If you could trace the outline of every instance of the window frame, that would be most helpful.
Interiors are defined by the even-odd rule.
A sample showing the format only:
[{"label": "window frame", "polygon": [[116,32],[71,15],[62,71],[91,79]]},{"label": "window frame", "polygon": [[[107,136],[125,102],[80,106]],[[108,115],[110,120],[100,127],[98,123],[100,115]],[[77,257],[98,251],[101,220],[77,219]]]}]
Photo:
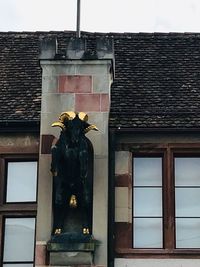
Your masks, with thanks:
[{"label": "window frame", "polygon": [[[156,250],[163,249],[164,245],[164,210],[163,206],[164,202],[163,196],[164,180],[164,155],[162,152],[158,151],[154,151],[152,154],[151,152],[145,153],[134,153],[134,157],[132,153],[132,248],[135,250],[149,250],[154,249]],[[161,187],[162,191],[162,218],[162,243],[163,247],[161,248],[134,248],[134,218],[137,218],[137,216],[134,216],[134,187],[135,189],[134,182],[134,158],[161,158],[162,160],[162,165],[161,163],[162,171],[162,183]],[[150,217],[151,216],[147,217],[150,218]]]},{"label": "window frame", "polygon": [[[3,262],[4,241],[5,227],[5,218],[35,218],[35,237],[36,237],[36,227],[37,217],[36,219],[37,211],[37,206],[38,184],[38,179],[39,161],[39,157],[37,153],[28,153],[22,154],[18,153],[14,154],[11,153],[7,154],[0,154],[0,261],[1,265],[10,263],[14,264],[15,263],[24,263],[31,264],[35,265],[35,249],[34,252],[34,257],[33,262]],[[37,161],[37,172],[36,201],[32,202],[6,202],[7,184],[7,162],[16,162],[22,162]],[[37,242],[35,238],[34,243]]]},{"label": "window frame", "polygon": [[[6,158],[5,161],[5,169],[4,180],[5,178],[4,185],[4,192],[3,190],[4,196],[3,198],[4,204],[33,204],[37,203],[37,199],[38,177],[38,160],[37,160],[34,158],[28,158],[30,157],[23,158],[25,157],[19,158],[19,157],[17,158]],[[35,201],[6,201],[7,195],[8,176],[8,163],[12,163],[13,162],[37,162],[37,169],[36,186],[36,197]]]},{"label": "window frame", "polygon": [[5,222],[7,218],[11,219],[20,218],[34,218],[35,220],[34,239],[34,246],[33,257],[33,261],[3,261],[3,250],[2,253],[2,267],[5,264],[32,264],[34,267],[35,259],[35,252],[36,238],[35,240],[36,234],[36,227],[37,219],[35,214],[34,216],[32,212],[27,212],[26,215],[22,214],[20,214],[16,213],[8,216],[4,216],[3,219],[3,237],[2,244],[3,242],[3,247],[4,249],[4,244],[5,228]]},{"label": "window frame", "polygon": [[[155,248],[144,248],[146,249],[129,247],[127,248],[116,248],[116,256],[136,258],[140,257],[144,258],[148,258],[152,256],[155,258],[200,258],[200,248],[176,248],[175,215],[175,185],[174,183],[175,179],[174,172],[175,174],[174,165],[174,157],[178,155],[181,157],[188,157],[193,156],[200,157],[200,143],[142,143],[124,143],[119,145],[117,151],[121,150],[120,147],[124,150],[130,151],[132,156],[132,165],[133,163],[133,157],[142,156],[150,156],[163,155],[163,248],[153,249]],[[133,239],[133,219],[132,222],[132,230],[131,234]],[[133,182],[133,170],[132,172],[132,184]],[[132,210],[132,219],[133,217],[133,208]],[[132,201],[133,199],[133,193],[132,195]],[[133,245],[133,240],[132,241],[132,247]]]}]

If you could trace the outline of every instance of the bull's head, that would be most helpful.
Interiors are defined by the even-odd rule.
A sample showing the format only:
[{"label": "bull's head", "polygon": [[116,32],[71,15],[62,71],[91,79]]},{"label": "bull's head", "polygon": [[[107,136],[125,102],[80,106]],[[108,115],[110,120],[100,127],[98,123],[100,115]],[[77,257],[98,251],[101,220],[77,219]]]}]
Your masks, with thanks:
[{"label": "bull's head", "polygon": [[70,112],[65,112],[61,113],[60,118],[59,116],[59,121],[52,124],[52,127],[59,127],[69,135],[70,135],[71,140],[73,143],[77,143],[79,140],[81,134],[84,134],[92,130],[98,131],[97,127],[88,123],[88,115],[82,112],[77,113],[72,111],[68,111]]}]

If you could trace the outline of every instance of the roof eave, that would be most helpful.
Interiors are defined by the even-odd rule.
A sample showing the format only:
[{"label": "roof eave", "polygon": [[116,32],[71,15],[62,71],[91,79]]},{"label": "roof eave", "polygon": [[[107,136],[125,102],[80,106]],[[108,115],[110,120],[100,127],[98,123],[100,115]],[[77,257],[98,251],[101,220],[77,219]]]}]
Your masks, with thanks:
[{"label": "roof eave", "polygon": [[14,121],[0,121],[0,133],[34,133],[38,133],[39,135],[40,129],[40,121],[18,121],[12,120]]},{"label": "roof eave", "polygon": [[109,130],[110,132],[114,132],[118,134],[123,133],[157,133],[200,133],[200,127],[198,128],[120,128],[110,127]]}]

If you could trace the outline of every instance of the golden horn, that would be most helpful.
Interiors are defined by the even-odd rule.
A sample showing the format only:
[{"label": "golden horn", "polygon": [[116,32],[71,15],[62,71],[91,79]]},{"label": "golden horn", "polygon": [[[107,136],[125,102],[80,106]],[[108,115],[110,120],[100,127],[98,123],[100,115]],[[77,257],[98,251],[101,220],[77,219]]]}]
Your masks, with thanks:
[{"label": "golden horn", "polygon": [[87,114],[83,112],[79,112],[78,115],[79,119],[86,122],[88,121],[88,115]]},{"label": "golden horn", "polygon": [[66,111],[68,112],[62,112],[59,118],[60,121],[63,122],[64,122],[65,119],[72,120],[74,119],[76,115],[75,112],[71,111]]},{"label": "golden horn", "polygon": [[91,125],[87,127],[84,131],[86,133],[90,131],[91,130],[92,130],[98,131],[98,129],[95,125]]},{"label": "golden horn", "polygon": [[65,129],[65,125],[61,122],[54,122],[54,124],[53,122],[51,126],[54,127],[59,127],[64,130]]}]

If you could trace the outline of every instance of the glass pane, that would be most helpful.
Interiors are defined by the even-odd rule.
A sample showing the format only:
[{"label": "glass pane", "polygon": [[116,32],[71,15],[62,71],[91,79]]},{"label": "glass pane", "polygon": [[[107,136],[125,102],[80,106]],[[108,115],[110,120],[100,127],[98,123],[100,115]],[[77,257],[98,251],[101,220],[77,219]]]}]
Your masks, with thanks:
[{"label": "glass pane", "polygon": [[177,218],[176,221],[176,247],[179,248],[200,248],[200,219],[198,218]]},{"label": "glass pane", "polygon": [[33,264],[25,264],[19,263],[21,264],[3,264],[3,267],[33,267]]},{"label": "glass pane", "polygon": [[200,158],[175,158],[175,184],[176,186],[180,185],[185,186],[195,185],[196,186],[200,186]]},{"label": "glass pane", "polygon": [[8,165],[7,189],[6,201],[9,202],[19,202],[36,201],[36,197],[37,177],[37,162],[9,162]]},{"label": "glass pane", "polygon": [[156,216],[162,216],[162,189],[160,188],[134,188],[134,216],[143,216],[147,217]]},{"label": "glass pane", "polygon": [[162,242],[163,244],[162,237],[162,219],[160,218],[135,218],[134,221],[134,227],[133,236],[134,244],[134,248],[162,248]]},{"label": "glass pane", "polygon": [[176,217],[193,217],[200,216],[200,188],[176,188],[175,192],[176,208]]},{"label": "glass pane", "polygon": [[162,184],[162,158],[136,158],[138,157],[134,158],[134,186],[161,186]]},{"label": "glass pane", "polygon": [[4,249],[4,255],[3,260],[6,261],[33,261],[34,249],[35,224],[35,218],[6,218],[5,223]]}]

